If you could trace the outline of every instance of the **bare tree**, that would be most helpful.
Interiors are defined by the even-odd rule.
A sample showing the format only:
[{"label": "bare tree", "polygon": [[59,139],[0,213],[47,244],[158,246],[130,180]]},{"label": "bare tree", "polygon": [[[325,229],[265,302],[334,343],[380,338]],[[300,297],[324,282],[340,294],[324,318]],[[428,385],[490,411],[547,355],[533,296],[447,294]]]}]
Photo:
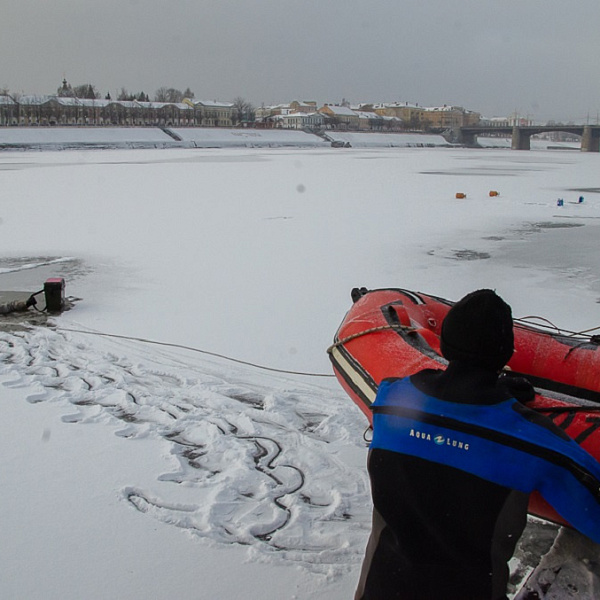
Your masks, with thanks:
[{"label": "bare tree", "polygon": [[178,103],[182,102],[184,98],[194,98],[194,94],[189,87],[183,92],[181,90],[174,88],[161,87],[156,90],[154,100],[157,102]]},{"label": "bare tree", "polygon": [[168,98],[167,102],[175,103],[179,103],[183,100],[184,96],[183,92],[182,91],[174,88],[169,88],[168,93]]},{"label": "bare tree", "polygon": [[243,98],[238,96],[234,99],[233,104],[234,109],[235,119],[237,123],[246,122],[253,122],[255,119],[255,107],[251,103],[247,101]]},{"label": "bare tree", "polygon": [[167,102],[168,100],[168,92],[169,92],[168,88],[164,87],[159,87],[161,88],[157,89],[154,96],[154,100],[157,102]]},{"label": "bare tree", "polygon": [[183,98],[183,93],[179,90],[172,88],[161,87],[156,91],[155,96],[155,101],[160,102],[176,103],[180,102]]}]

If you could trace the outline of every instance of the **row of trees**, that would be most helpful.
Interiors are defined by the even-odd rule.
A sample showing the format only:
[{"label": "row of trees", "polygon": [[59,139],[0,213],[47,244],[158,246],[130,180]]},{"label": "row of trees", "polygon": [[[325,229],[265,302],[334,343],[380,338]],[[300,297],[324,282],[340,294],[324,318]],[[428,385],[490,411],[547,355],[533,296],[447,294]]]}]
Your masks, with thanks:
[{"label": "row of trees", "polygon": [[[57,91],[57,95],[61,97],[75,97],[83,99],[99,99],[101,95],[98,90],[93,84],[87,83],[75,86],[71,86],[65,79]],[[194,99],[194,94],[189,87],[182,91],[175,88],[160,87],[155,93],[153,100],[157,102],[180,103],[185,98]],[[122,101],[130,101],[135,100],[147,102],[151,101],[150,96],[143,91],[135,93],[130,93],[126,88],[122,87],[119,91],[116,99]],[[110,93],[106,94],[105,99],[112,99]]]},{"label": "row of trees", "polygon": [[[94,84],[87,83],[75,86],[71,86],[65,79],[57,91],[58,97],[74,97],[82,99],[98,99],[102,96]],[[189,87],[182,91],[176,88],[160,87],[156,91],[152,100],[156,102],[175,103],[181,103],[185,97],[193,101],[195,95]],[[252,104],[241,97],[236,97],[233,102],[233,107],[235,111],[238,122],[248,121],[253,121],[255,117],[255,108]],[[151,102],[150,96],[143,91],[136,93],[130,93],[126,88],[122,87],[119,91],[116,99],[120,101],[131,101],[136,100],[142,102]],[[10,95],[17,101],[22,94],[11,94],[8,88],[0,88],[0,95]],[[107,92],[105,99],[112,100],[111,94]]]},{"label": "row of trees", "polygon": [[[57,91],[58,97],[74,97],[82,99],[98,99],[102,96],[93,84],[87,83],[75,86],[71,86],[65,79]],[[175,88],[160,87],[156,91],[152,100],[156,102],[173,103],[181,103],[185,97],[193,101],[195,95],[189,87],[182,91]],[[237,122],[250,122],[255,120],[255,108],[252,104],[241,97],[236,97],[233,102],[233,106]],[[150,96],[143,91],[136,93],[131,93],[123,86],[119,91],[116,99],[120,101],[130,101],[151,102]],[[0,88],[0,95],[9,95],[18,101],[21,94],[11,94],[9,88]],[[107,92],[105,99],[112,100],[111,94]]]}]

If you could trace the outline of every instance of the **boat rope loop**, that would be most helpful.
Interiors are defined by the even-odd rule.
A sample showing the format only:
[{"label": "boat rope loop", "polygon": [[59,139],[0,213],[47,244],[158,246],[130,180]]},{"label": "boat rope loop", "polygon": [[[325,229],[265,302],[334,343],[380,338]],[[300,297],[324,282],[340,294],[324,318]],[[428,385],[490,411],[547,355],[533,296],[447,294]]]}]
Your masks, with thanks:
[{"label": "boat rope loop", "polygon": [[[571,413],[586,412],[595,412],[600,411],[600,406],[586,405],[577,405],[575,406],[571,405],[569,406],[559,406],[545,407],[541,406],[531,407],[537,412],[551,414]],[[594,417],[594,420],[597,420],[597,417]]]},{"label": "boat rope loop", "polygon": [[348,342],[366,335],[377,332],[387,330],[404,331],[407,333],[411,333],[417,331],[414,327],[397,324],[387,324],[389,325],[380,326],[364,330],[360,332],[350,335],[335,342],[329,347],[327,349],[327,353],[331,353],[334,348],[344,345]]},{"label": "boat rope loop", "polygon": [[600,346],[600,334],[590,334],[600,328],[600,326],[576,332],[561,329],[549,320],[538,316],[532,315],[530,316],[514,319],[515,323],[527,326],[536,324],[532,323],[532,319],[543,322],[541,326],[552,329],[559,335],[577,340],[580,342],[571,347],[566,353],[562,360],[567,360],[573,352],[587,345]]},{"label": "boat rope loop", "polygon": [[583,341],[569,349],[565,355],[563,360],[567,360],[570,356],[572,352],[590,344],[598,345],[598,336],[592,336],[589,341]]},{"label": "boat rope loop", "polygon": [[[600,343],[600,335],[589,335],[590,333],[599,330],[600,326],[595,327],[576,332],[560,328],[547,318],[533,315],[523,317],[514,319],[514,322],[520,324],[527,326],[527,325],[546,327],[555,330],[559,335],[563,335],[567,337],[584,337],[586,340],[596,344]],[[531,321],[541,321],[543,324],[533,322]]]}]

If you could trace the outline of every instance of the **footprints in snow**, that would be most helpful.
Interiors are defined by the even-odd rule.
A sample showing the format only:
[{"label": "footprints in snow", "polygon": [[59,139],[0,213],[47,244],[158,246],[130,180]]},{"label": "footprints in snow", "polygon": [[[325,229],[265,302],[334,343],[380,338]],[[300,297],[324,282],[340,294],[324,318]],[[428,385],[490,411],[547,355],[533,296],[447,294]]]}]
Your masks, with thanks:
[{"label": "footprints in snow", "polygon": [[[368,521],[368,486],[362,470],[350,473],[348,467],[336,458],[328,446],[345,433],[327,391],[281,389],[281,385],[233,383],[213,374],[201,373],[190,377],[189,367],[178,365],[162,373],[143,364],[133,364],[122,357],[73,342],[57,331],[43,329],[12,334],[0,334],[0,357],[5,369],[21,377],[10,386],[38,385],[44,389],[28,398],[31,403],[54,400],[67,401],[76,410],[62,418],[67,423],[122,422],[117,435],[128,438],[157,436],[169,443],[179,468],[159,476],[158,481],[193,489],[194,503],[168,503],[140,489],[127,488],[122,495],[137,510],[196,535],[220,542],[244,544],[309,564],[317,571],[329,564],[352,564],[360,561],[364,539],[364,523]],[[347,525],[353,516],[359,517],[353,529]],[[359,536],[356,544],[347,543],[352,535]]]}]

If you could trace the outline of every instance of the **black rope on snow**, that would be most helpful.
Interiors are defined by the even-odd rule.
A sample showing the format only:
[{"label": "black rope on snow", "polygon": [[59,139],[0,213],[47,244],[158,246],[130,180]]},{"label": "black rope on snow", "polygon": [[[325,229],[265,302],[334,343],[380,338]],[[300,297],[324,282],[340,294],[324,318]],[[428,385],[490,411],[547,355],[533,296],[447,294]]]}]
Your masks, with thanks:
[{"label": "black rope on snow", "polygon": [[99,332],[88,331],[70,328],[61,327],[57,327],[56,330],[106,337],[136,341],[143,343],[182,349],[219,358],[240,364],[268,371],[286,374],[316,377],[325,377],[330,378],[335,376],[334,374],[316,373],[296,371],[275,368],[246,361],[221,354],[184,345],[153,340],[144,338]]}]

